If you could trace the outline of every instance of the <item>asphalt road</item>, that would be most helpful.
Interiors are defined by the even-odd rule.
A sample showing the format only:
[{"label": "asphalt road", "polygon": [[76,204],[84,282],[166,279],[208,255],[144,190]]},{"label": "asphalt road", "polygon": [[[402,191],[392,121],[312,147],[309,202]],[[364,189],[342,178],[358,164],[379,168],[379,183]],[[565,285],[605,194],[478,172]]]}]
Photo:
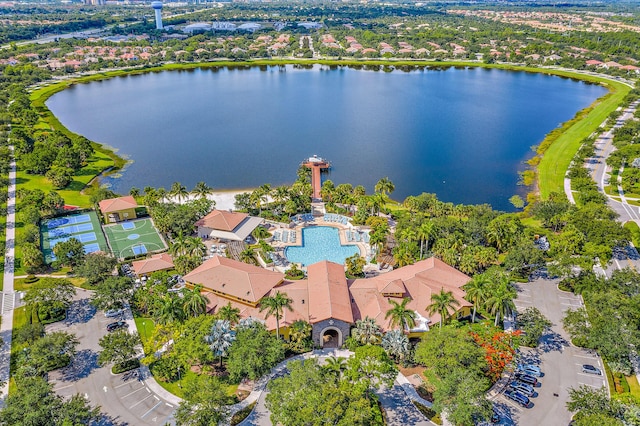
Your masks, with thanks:
[{"label": "asphalt road", "polygon": [[595,388],[605,387],[605,377],[582,373],[581,369],[583,364],[590,364],[602,369],[602,363],[598,356],[583,349],[572,346],[569,341],[569,337],[562,327],[562,318],[566,309],[576,309],[583,305],[580,297],[557,289],[558,280],[544,279],[540,278],[532,282],[517,285],[518,296],[515,302],[518,312],[535,305],[553,324],[550,331],[544,335],[537,349],[524,348],[520,349],[520,362],[530,364],[539,365],[544,375],[539,379],[540,385],[536,388],[537,396],[531,398],[533,405],[529,408],[523,408],[501,394],[494,399],[506,412],[501,424],[527,426],[550,425],[568,425],[571,419],[571,414],[566,407],[569,396],[569,389],[585,385]]},{"label": "asphalt road", "polygon": [[[74,333],[81,343],[77,348],[77,354],[70,366],[50,373],[49,380],[58,394],[66,397],[76,394],[84,395],[91,404],[100,406],[104,414],[103,425],[162,425],[172,423],[172,416],[176,407],[164,400],[149,389],[138,370],[118,375],[111,374],[110,366],[100,367],[96,361],[100,350],[99,339],[106,334],[106,325],[116,319],[105,317],[103,312],[97,312],[89,303],[89,292],[79,289],[78,293],[69,311],[67,320],[47,326],[47,331],[65,331]],[[133,323],[132,318],[125,318],[129,324]]]}]

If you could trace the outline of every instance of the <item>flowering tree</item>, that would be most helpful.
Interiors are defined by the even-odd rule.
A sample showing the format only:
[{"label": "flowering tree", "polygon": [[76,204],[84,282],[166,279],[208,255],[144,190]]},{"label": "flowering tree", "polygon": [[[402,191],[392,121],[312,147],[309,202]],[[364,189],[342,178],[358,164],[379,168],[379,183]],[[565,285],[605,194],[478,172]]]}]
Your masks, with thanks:
[{"label": "flowering tree", "polygon": [[513,361],[518,345],[521,332],[519,330],[512,333],[505,332],[486,323],[484,326],[477,328],[470,333],[474,340],[485,352],[485,359],[488,365],[487,375],[494,383],[499,379],[505,367]]}]

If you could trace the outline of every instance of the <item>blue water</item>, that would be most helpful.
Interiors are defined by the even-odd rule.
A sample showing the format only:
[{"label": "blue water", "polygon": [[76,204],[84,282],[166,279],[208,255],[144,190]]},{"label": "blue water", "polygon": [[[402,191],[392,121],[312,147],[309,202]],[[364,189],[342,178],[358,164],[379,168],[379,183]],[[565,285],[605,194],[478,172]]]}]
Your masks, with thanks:
[{"label": "blue water", "polygon": [[327,260],[341,264],[345,264],[345,259],[355,254],[360,252],[358,247],[354,245],[340,245],[339,232],[337,228],[321,226],[315,227],[302,228],[302,246],[290,246],[285,249],[285,255],[290,262],[301,263],[304,267],[323,260]]},{"label": "blue water", "polygon": [[108,180],[116,192],[127,193],[131,187],[170,187],[176,180],[191,189],[200,180],[217,189],[255,188],[267,182],[274,186],[293,183],[300,161],[314,154],[331,160],[333,167],[328,177],[336,184],[364,185],[370,193],[378,179],[388,176],[397,188],[391,198],[401,201],[408,196],[432,191],[442,200],[468,204],[489,203],[499,209],[512,209],[507,199],[515,194],[524,195],[528,189],[517,185],[524,161],[532,156],[531,146],[539,144],[547,133],[607,92],[603,87],[544,74],[473,68],[381,72],[316,66],[310,70],[275,66],[271,67],[203,69],[154,73],[116,78],[74,86],[51,97],[46,104],[66,127],[91,139],[111,146],[133,161],[118,179]]}]

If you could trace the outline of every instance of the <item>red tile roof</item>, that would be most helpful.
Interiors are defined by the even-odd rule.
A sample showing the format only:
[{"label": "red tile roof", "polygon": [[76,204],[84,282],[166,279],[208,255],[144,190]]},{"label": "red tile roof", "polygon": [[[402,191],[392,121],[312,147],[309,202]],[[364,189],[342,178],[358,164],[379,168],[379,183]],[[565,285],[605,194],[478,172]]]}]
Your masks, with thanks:
[{"label": "red tile roof", "polygon": [[156,254],[147,259],[140,260],[132,262],[132,267],[136,275],[139,276],[152,273],[156,271],[165,270],[174,268],[174,264],[171,255],[164,253]]},{"label": "red tile roof", "polygon": [[196,222],[196,226],[206,227],[207,228],[231,232],[248,217],[249,214],[232,212],[221,210],[214,210],[198,221]]},{"label": "red tile roof", "polygon": [[138,207],[138,204],[133,196],[125,196],[123,197],[103,200],[99,202],[99,207],[102,213],[111,213]]}]

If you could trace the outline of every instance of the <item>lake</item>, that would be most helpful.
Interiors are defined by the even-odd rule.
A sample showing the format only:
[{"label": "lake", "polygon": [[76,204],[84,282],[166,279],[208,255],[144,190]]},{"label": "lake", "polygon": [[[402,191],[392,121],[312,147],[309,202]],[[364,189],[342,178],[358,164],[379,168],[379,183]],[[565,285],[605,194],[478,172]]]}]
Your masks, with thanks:
[{"label": "lake", "polygon": [[525,195],[527,189],[517,185],[525,161],[533,155],[531,146],[539,144],[547,133],[607,92],[602,86],[541,74],[477,68],[416,69],[408,72],[399,70],[390,72],[321,66],[305,69],[289,66],[203,69],[161,72],[115,78],[74,86],[51,97],[46,104],[68,129],[117,149],[119,154],[133,161],[118,177],[105,180],[116,192],[127,193],[131,187],[170,187],[176,180],[190,189],[200,180],[217,190],[252,188],[268,182],[274,186],[294,182],[300,161],[316,153],[333,164],[328,178],[337,183],[362,184],[371,192],[379,178],[388,176],[397,188],[391,198],[401,201],[408,196],[432,191],[442,200],[458,203],[489,203],[496,209],[513,210],[507,199],[515,194]]}]

